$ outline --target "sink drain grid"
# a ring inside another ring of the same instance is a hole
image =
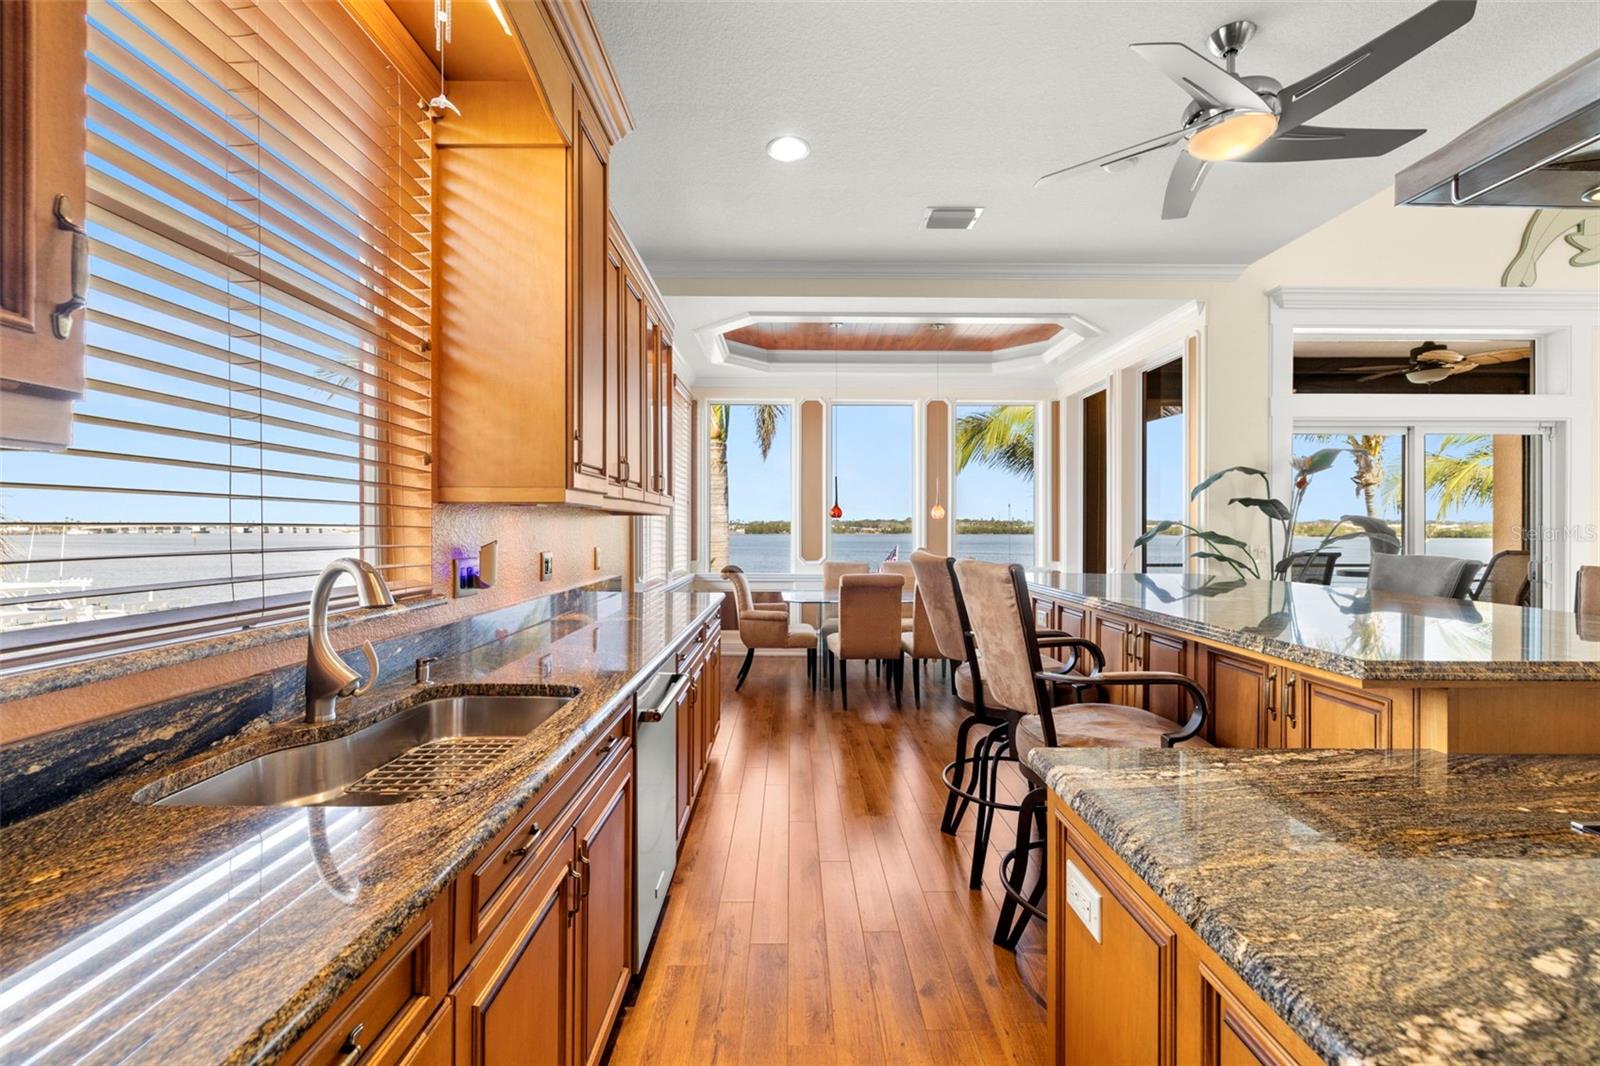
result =
[[[458,737],[438,739],[416,748],[369,772],[345,790],[349,794],[396,796],[415,796],[449,791],[485,769],[514,748],[520,740],[510,737]]]

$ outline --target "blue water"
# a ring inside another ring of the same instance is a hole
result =
[[[752,573],[788,573],[792,567],[789,534],[730,534],[729,561]],[[898,547],[900,559],[908,559],[917,546],[911,534],[840,534],[834,536],[828,552],[829,560],[861,561],[876,563],[886,558],[892,549]],[[1017,562],[1027,566],[1034,565],[1033,535],[968,534],[957,536],[956,555],[998,562]]]

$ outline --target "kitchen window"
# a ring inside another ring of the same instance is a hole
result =
[[[431,585],[430,382],[431,129],[417,95],[339,4],[203,1],[182,5],[94,0],[88,5],[87,157],[91,251],[85,398],[76,405],[71,446],[62,452],[6,452],[0,498],[0,626],[11,662],[125,642],[170,639],[288,616],[304,607],[314,575],[332,558],[358,554],[379,568],[397,594]]]

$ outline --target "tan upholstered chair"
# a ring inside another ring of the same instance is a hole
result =
[[[902,648],[905,655],[910,661],[915,705],[920,708],[922,677],[926,663],[931,660],[940,660],[944,659],[934,635],[926,604],[922,593],[920,589],[915,594],[911,627],[902,631]]]
[[[879,572],[885,574],[895,574],[902,577],[905,589],[914,592],[916,587],[916,579],[914,567],[908,560],[886,560],[879,564]],[[903,630],[909,631],[911,627],[910,623],[914,620],[913,604],[903,604],[902,611]]]
[[[1529,601],[1530,592],[1531,554],[1525,550],[1506,550],[1495,553],[1489,560],[1472,593],[1472,599],[1476,601],[1526,606]]]
[[[1582,566],[1577,569],[1574,604],[1574,613],[1582,617],[1600,617],[1600,566]]]
[[[748,582],[740,566],[728,565],[720,573],[733,587],[738,617],[738,633],[747,650],[736,680],[736,691],[741,688],[749,672],[757,649],[804,649],[807,654],[808,678],[814,679],[817,665],[817,632],[811,625],[791,622],[788,609],[784,607],[756,609]]]
[[[1045,785],[1026,758],[1037,747],[1169,747],[1179,744],[1209,746],[1201,735],[1210,713],[1205,694],[1191,679],[1178,673],[1121,671],[1104,672],[1104,655],[1092,642],[1072,637],[1058,643],[1089,650],[1097,668],[1090,676],[1045,670],[1023,569],[1019,566],[961,560],[954,564],[956,583],[983,666],[982,687],[1000,706],[1028,710],[1010,712],[1010,745],[1030,786],[1017,814],[1017,841],[1002,863],[1006,894],[995,934],[995,943],[1013,950],[1030,918],[1044,915],[1040,905],[1045,889],[1042,871],[1031,891],[1023,894],[1031,854],[1045,842]],[[1140,708],[1106,703],[1054,704],[1054,688],[1061,685],[1078,693],[1114,685],[1147,689],[1159,685],[1179,688],[1192,699],[1183,724]]]
[[[838,592],[843,576],[870,573],[870,566],[865,562],[829,561],[825,560],[822,565],[822,588],[824,592]],[[827,637],[838,631],[838,613],[836,609],[830,616],[825,606],[818,629],[819,645],[824,656],[828,655],[826,644]],[[831,676],[832,666],[831,660],[824,663]]]
[[[826,637],[826,646],[831,659],[838,662],[839,684],[843,706],[848,707],[847,662],[853,659],[882,661],[888,663],[887,678],[895,690],[896,704],[900,704],[901,627],[900,612],[904,583],[898,575],[850,574],[842,578],[840,590],[839,629]]]

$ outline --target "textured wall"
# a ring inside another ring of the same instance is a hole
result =
[[[629,518],[597,514],[576,508],[493,505],[441,505],[434,508],[434,585],[439,591],[447,588],[452,554],[476,555],[480,543],[499,540],[499,570],[495,588],[433,608],[387,617],[379,613],[369,620],[334,631],[334,641],[342,648],[393,637],[414,629],[435,626],[606,576],[620,576],[631,582],[631,531]],[[305,658],[304,625],[289,626],[284,640],[14,701],[0,708],[0,744],[120,712],[153,702],[212,687]],[[555,553],[554,577],[547,583],[538,582],[537,557],[542,550]],[[593,549],[599,547],[599,568],[593,566]]]

